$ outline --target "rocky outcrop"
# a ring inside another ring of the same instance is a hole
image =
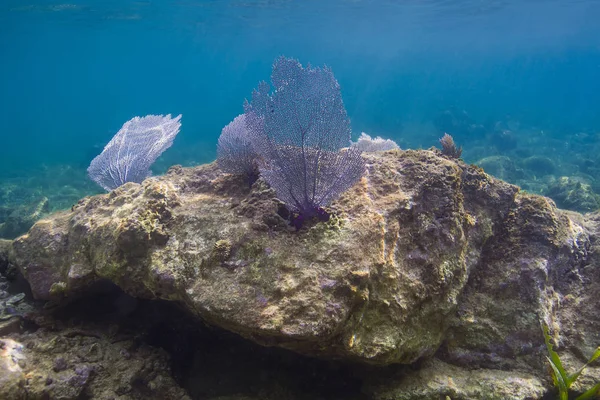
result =
[[[171,376],[168,367],[168,357],[163,351],[147,346],[140,346],[133,338],[116,336],[105,329],[103,336],[98,334],[99,330],[89,331],[82,329],[67,329],[57,332],[41,329],[34,333],[22,335],[15,334],[0,338],[0,399],[20,400],[31,399],[55,399],[74,400],[84,398],[96,399],[129,398],[190,400],[184,390],[177,385]]]
[[[13,238],[24,233],[38,220],[45,214],[48,213],[49,207],[49,202],[47,197],[42,197],[42,198],[30,203],[22,204],[14,208],[4,207],[0,208],[0,238]]]
[[[524,378],[534,374],[541,380],[531,386],[548,385],[543,356],[540,320],[546,321],[577,363],[600,343],[597,287],[600,282],[596,248],[597,224],[595,217],[561,211],[547,198],[520,193],[518,188],[490,177],[479,168],[447,159],[432,151],[393,151],[365,156],[368,165],[365,177],[331,206],[330,221],[309,223],[298,232],[285,221],[285,209],[261,179],[249,189],[243,179],[221,173],[214,164],[187,169],[173,166],[165,176],[149,178],[141,184],[127,184],[107,194],[83,199],[72,209],[37,222],[30,232],[12,242],[11,259],[28,279],[35,297],[46,300],[83,295],[92,282],[108,279],[134,297],[177,301],[203,320],[263,344],[284,347],[304,354],[376,364],[409,363],[435,355],[441,361],[463,368],[483,367],[492,369],[519,370]],[[479,380],[472,374],[469,382]]]
[[[470,400],[474,399],[501,400],[541,399],[546,390],[542,381],[535,375],[519,371],[507,371],[488,369],[479,369],[469,370],[445,363],[437,359],[432,359],[423,365],[417,370],[378,374],[370,376],[364,386],[364,391],[372,400],[401,400],[434,399]]]
[[[4,239],[0,239],[0,273],[4,273],[8,267],[9,261],[9,252],[12,246],[12,241]]]

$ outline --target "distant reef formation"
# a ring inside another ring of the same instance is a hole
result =
[[[200,325],[205,323],[236,334],[261,345],[288,349],[299,354],[356,366],[364,399],[384,400],[417,399],[540,399],[553,391],[540,323],[548,325],[567,370],[573,370],[587,360],[600,343],[600,254],[598,246],[600,213],[582,214],[557,209],[551,199],[521,192],[519,188],[489,176],[480,168],[443,156],[435,150],[395,150],[364,154],[368,169],[362,180],[331,205],[329,221],[308,221],[299,231],[288,224],[285,207],[261,178],[249,188],[244,179],[221,172],[215,163],[192,168],[172,167],[166,175],[146,179],[142,184],[128,183],[107,194],[84,198],[69,211],[56,213],[37,222],[28,233],[0,247],[0,260],[17,268],[29,283],[34,298],[58,304],[84,298],[101,282],[111,282],[133,299],[164,300],[178,304]],[[600,379],[600,367],[590,365],[572,389],[581,392]]]

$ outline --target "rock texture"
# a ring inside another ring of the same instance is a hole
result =
[[[57,332],[45,329],[41,329],[34,333],[26,334],[13,333],[0,339],[0,399],[13,400],[38,399],[50,399],[73,400],[85,398],[92,399],[161,399],[190,400],[184,390],[177,385],[171,376],[168,367],[168,358],[163,351],[147,346],[140,346],[133,338],[114,334],[107,330],[90,330],[71,328]]]
[[[534,375],[517,371],[504,371],[484,369],[467,370],[433,359],[417,371],[403,371],[393,374],[385,373],[378,376],[374,376],[366,383],[364,391],[374,400],[400,400],[433,399],[470,400],[475,399],[500,400],[541,399],[546,390],[541,380]]]
[[[561,211],[547,198],[520,193],[518,188],[490,177],[482,169],[441,157],[434,151],[395,151],[366,155],[368,170],[363,180],[332,205],[329,222],[309,223],[298,232],[286,223],[284,209],[261,179],[249,189],[242,179],[222,173],[212,164],[189,169],[173,166],[165,176],[149,178],[141,184],[127,184],[110,193],[81,200],[70,212],[58,213],[38,222],[28,233],[13,242],[9,258],[28,279],[35,297],[46,300],[83,295],[93,281],[108,279],[136,298],[176,300],[202,319],[262,344],[281,346],[304,354],[376,364],[409,363],[436,354],[439,359],[458,367],[515,370],[538,377],[529,395],[514,398],[539,398],[538,386],[549,384],[544,365],[540,320],[546,321],[577,364],[600,343],[599,295],[600,271],[597,259],[598,217]],[[385,395],[381,399],[403,399],[408,397]],[[464,379],[477,382],[476,374]]]
[[[49,201],[47,197],[42,197],[36,201],[19,205],[14,207],[0,207],[0,238],[13,238],[24,233],[38,220],[49,211]]]
[[[9,253],[11,249],[12,245],[12,241],[4,239],[0,239],[0,273],[5,274],[9,264]]]

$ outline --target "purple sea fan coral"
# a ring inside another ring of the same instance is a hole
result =
[[[303,68],[297,60],[280,57],[274,63],[271,78],[274,92],[266,82],[261,82],[252,95],[251,101],[245,103],[246,124],[255,150],[262,158],[260,172],[262,176],[276,192],[279,199],[285,202],[290,209],[297,212],[303,219],[321,215],[322,209],[357,182],[364,173],[365,165],[359,149],[353,148],[342,149],[350,145],[351,132],[349,119],[342,101],[340,87],[329,68]]]
[[[179,132],[181,115],[172,119],[169,113],[167,116],[159,115],[150,115],[143,117],[135,117],[125,123],[117,133],[105,147],[101,154],[94,158],[87,170],[91,179],[108,191],[112,190],[127,182],[133,182],[140,183],[151,174],[150,167],[159,156],[172,145],[174,139]]]
[[[258,176],[258,156],[254,150],[248,132],[246,125],[246,116],[243,114],[238,116],[224,128],[218,140],[217,151],[217,162],[220,168],[224,171],[232,174],[245,176],[250,184],[254,183]]]

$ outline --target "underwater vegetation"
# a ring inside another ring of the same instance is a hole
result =
[[[128,182],[140,183],[151,174],[150,167],[159,156],[172,145],[174,139],[179,132],[181,115],[172,119],[170,113],[166,116],[160,115],[149,115],[141,118],[137,116],[126,122],[106,146],[100,155],[93,159],[88,169],[88,173],[91,179],[108,191],[112,190]]]
[[[299,228],[303,221],[315,217],[324,220],[329,217],[323,208],[356,183],[364,173],[365,167],[360,146],[351,143],[351,132],[350,123],[342,99],[339,85],[329,68],[305,68],[296,60],[280,56],[274,63],[271,78],[274,90],[264,81],[253,91],[251,100],[244,103],[245,113],[237,117],[223,129],[217,145],[217,163],[224,172],[245,176],[251,185],[260,174],[293,214],[289,220]],[[378,138],[374,141],[366,134],[361,143],[367,142],[378,149],[399,148],[394,142]]]
[[[442,154],[451,158],[458,159],[462,156],[462,147],[458,147],[455,143],[453,138],[450,134],[445,133],[443,137],[439,141],[442,146]]]
[[[302,219],[324,215],[322,209],[357,182],[365,172],[365,165],[359,149],[351,147],[346,150],[351,138],[350,122],[342,100],[340,87],[330,68],[305,68],[295,59],[279,57],[273,65],[271,80],[274,92],[266,82],[261,82],[244,106],[246,124],[254,149],[262,158],[259,168],[261,176],[277,192],[277,197]]]
[[[220,168],[225,172],[233,174],[246,176],[250,185],[258,178],[258,156],[254,150],[247,130],[245,114],[241,114],[234,119],[231,123],[224,127],[218,140],[217,151],[217,162]]]
[[[260,174],[292,212],[298,213],[291,218],[295,224],[301,225],[303,220],[315,217],[326,220],[328,216],[323,208],[358,181],[366,170],[360,146],[356,144],[349,147],[351,140],[350,122],[342,100],[340,87],[330,68],[305,68],[296,60],[280,56],[274,63],[271,78],[274,92],[266,82],[261,82],[252,95],[252,99],[244,104],[245,113],[237,117],[223,129],[217,145],[217,163],[224,172],[246,176],[250,186]],[[170,114],[166,116],[149,115],[142,118],[136,117],[125,123],[104,149],[100,155],[93,159],[88,169],[90,178],[107,190],[112,190],[127,182],[141,182],[151,174],[150,167],[162,152],[171,146],[180,128],[181,115],[172,119]],[[399,147],[393,142],[378,138],[374,140],[367,136],[359,144],[367,142],[382,149]]]
[[[585,364],[572,374],[567,373],[563,366],[559,356],[554,350],[548,330],[548,326],[542,323],[542,329],[548,353],[547,359],[550,365],[554,384],[559,392],[559,400],[569,400],[569,390],[572,385],[578,378],[587,366],[600,357],[600,347],[598,347],[594,353]],[[574,399],[576,400],[586,400],[600,397],[600,383],[598,383],[579,396]]]
[[[396,149],[400,149],[397,143],[392,140],[379,137],[372,138],[372,137],[364,132],[362,132],[360,137],[356,142],[352,142],[352,147],[356,148],[364,152],[374,152],[391,150]]]

